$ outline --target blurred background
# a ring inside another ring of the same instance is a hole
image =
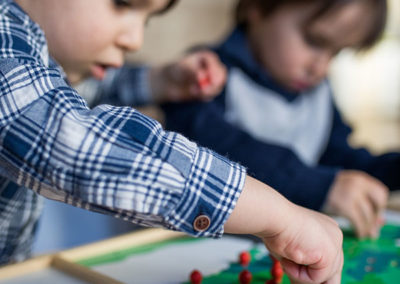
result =
[[[371,50],[365,53],[357,54],[349,50],[341,52],[331,66],[330,76],[335,94],[335,99],[347,122],[352,126],[354,131],[350,142],[356,146],[363,146],[375,153],[380,153],[390,150],[400,150],[400,0],[389,0],[389,20],[385,34],[380,43]],[[185,0],[179,2],[173,10],[160,17],[156,17],[150,20],[145,36],[145,43],[141,51],[128,57],[133,62],[151,64],[161,64],[178,58],[187,48],[197,44],[213,43],[223,39],[231,29],[233,10],[236,0]],[[67,205],[46,200],[46,204],[34,249],[34,253],[44,253],[68,248],[102,239],[133,230],[137,227],[131,224],[113,218],[71,207]]]

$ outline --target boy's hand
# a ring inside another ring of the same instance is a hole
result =
[[[152,90],[153,96],[157,102],[173,102],[193,100],[210,100],[220,93],[226,81],[226,69],[214,52],[203,50],[194,52],[184,57],[177,62],[158,68],[152,69],[150,76],[150,83]]]
[[[247,176],[244,188],[231,215],[225,224],[225,232],[237,234],[252,234],[261,238],[268,249],[276,258],[280,260],[283,268],[294,283],[317,283],[340,284],[343,259],[342,242],[343,238],[342,233],[335,221],[327,216],[298,206],[290,202],[277,192],[268,186],[252,178]]]
[[[336,222],[328,216],[294,205],[293,210],[287,211],[288,216],[293,216],[290,223],[285,226],[281,232],[270,236],[261,234],[260,236],[268,249],[281,263],[284,270],[293,283],[316,283],[339,284],[341,280],[341,274],[343,263],[342,240],[342,234]]]
[[[344,216],[349,219],[354,226],[358,237],[378,237],[383,218],[383,211],[386,207],[389,189],[383,183],[371,176],[361,171],[345,170],[339,172],[330,190],[324,210],[328,213]]]

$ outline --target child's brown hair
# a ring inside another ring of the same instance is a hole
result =
[[[387,0],[239,0],[236,10],[236,23],[241,26],[246,26],[247,22],[247,12],[250,7],[256,7],[261,11],[262,15],[266,17],[284,5],[293,4],[303,4],[318,3],[319,6],[314,14],[309,18],[309,23],[314,21],[325,15],[335,9],[337,9],[343,6],[356,1],[368,1],[373,8],[374,14],[370,21],[374,21],[369,32],[358,48],[361,49],[365,49],[370,47],[378,41],[382,35],[386,24],[387,16]]]

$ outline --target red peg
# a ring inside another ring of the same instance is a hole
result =
[[[250,284],[252,279],[252,275],[250,271],[246,270],[243,270],[239,275],[239,280],[240,284]]]
[[[201,284],[202,280],[202,274],[197,270],[193,270],[190,275],[190,278],[191,284]]]
[[[248,266],[248,264],[249,264],[251,260],[251,256],[249,252],[245,251],[244,251],[240,253],[239,257],[239,261],[242,266]]]

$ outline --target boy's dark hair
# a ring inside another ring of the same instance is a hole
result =
[[[314,15],[310,19],[310,23],[325,15],[332,10],[355,1],[368,1],[374,9],[374,17],[370,18],[372,22],[370,31],[358,48],[361,49],[367,49],[373,45],[381,38],[386,24],[387,16],[387,0],[239,0],[239,1],[236,7],[236,23],[241,26],[245,27],[247,23],[246,14],[249,7],[253,6],[257,7],[265,17],[269,15],[279,8],[285,5],[292,4],[311,3],[315,2],[319,3],[319,7]]]

